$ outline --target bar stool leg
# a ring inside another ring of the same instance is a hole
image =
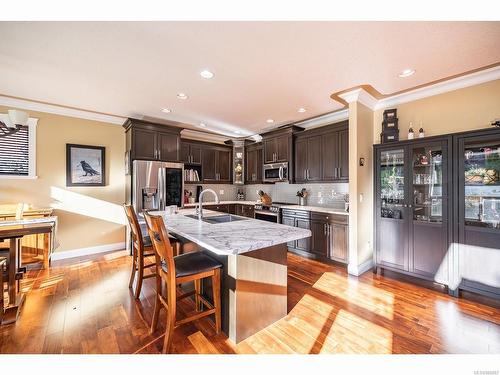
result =
[[[195,296],[195,310],[198,311],[196,312],[201,311],[201,304],[199,296],[200,296],[201,292],[201,279],[196,279],[198,280],[194,280]]]
[[[133,247],[132,254],[132,267],[131,274],[129,282],[129,288],[132,288],[135,275],[137,269],[137,265],[136,262],[137,256],[136,252],[135,247]]]
[[[176,285],[171,285],[167,282],[166,288],[167,290],[167,299],[168,303],[167,314],[167,319],[165,336],[163,350],[163,354],[169,353],[171,347],[173,336],[176,320]]]
[[[221,302],[220,283],[221,279],[220,274],[220,268],[215,270],[215,271],[212,277],[213,299],[215,311],[216,332],[218,335],[221,331]]]
[[[137,260],[138,265],[137,276],[137,280],[135,294],[135,299],[139,299],[143,281],[144,271],[144,257],[140,254],[139,253]]]
[[[150,332],[152,335],[155,331],[157,327],[160,309],[161,309],[161,302],[160,298],[162,291],[162,280],[159,272],[157,268],[156,285],[156,294],[154,310],[151,326]]]

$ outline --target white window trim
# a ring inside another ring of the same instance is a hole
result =
[[[4,175],[0,175],[0,179],[4,180],[5,179],[37,179],[38,177],[36,173],[36,131],[38,122],[38,118],[29,118],[28,123],[28,129],[29,127],[28,134],[29,132],[28,147],[29,147],[28,152],[29,163],[28,168],[28,176]],[[3,116],[1,113],[0,117]]]

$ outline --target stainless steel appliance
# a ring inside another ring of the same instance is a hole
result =
[[[294,204],[282,202],[274,202],[270,205],[266,205],[259,203],[255,204],[254,218],[257,219],[277,223],[281,223],[281,207],[285,205],[294,205]]]
[[[271,182],[288,181],[288,162],[280,162],[282,163],[277,163],[265,164],[263,168],[263,178],[264,182]]]
[[[175,205],[181,208],[183,205],[184,177],[184,165],[181,163],[176,163],[152,161],[146,161],[134,160],[133,165],[132,198],[132,203],[137,213],[147,210],[164,210],[166,206]]]

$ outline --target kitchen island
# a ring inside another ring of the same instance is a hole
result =
[[[287,242],[310,237],[311,231],[299,228],[231,215],[235,221],[214,223],[199,220],[193,217],[195,209],[186,209],[177,214],[168,214],[158,211],[150,214],[161,215],[170,234],[185,242],[192,242],[198,246],[198,251],[203,251],[223,264],[221,292],[222,304],[222,329],[233,342],[237,343],[259,331],[287,315]],[[209,220],[215,217],[230,216],[205,209],[204,218]]]

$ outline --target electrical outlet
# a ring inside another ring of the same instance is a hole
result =
[[[321,198],[322,196],[322,192],[320,191],[318,191],[318,198]]]
[[[222,190],[219,190],[219,194],[222,195],[224,195],[224,190],[220,189]]]

